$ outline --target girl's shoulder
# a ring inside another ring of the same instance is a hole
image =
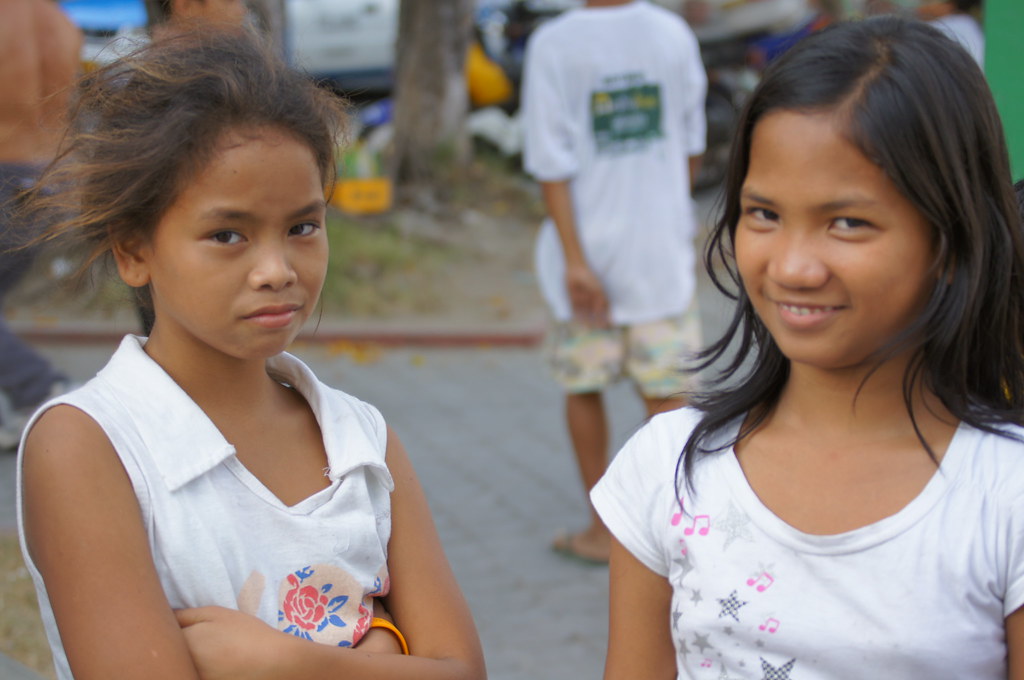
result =
[[[685,407],[655,415],[646,421],[629,439],[618,454],[617,458],[632,459],[639,468],[662,468],[666,466],[675,466],[683,449],[702,416],[700,411],[691,407]]]
[[[705,416],[705,412],[693,407],[685,407],[652,416],[634,437],[640,437],[650,443],[667,446],[674,449],[676,458]],[[704,443],[705,447],[715,448],[729,441],[730,437],[735,433],[739,419],[714,432],[709,433]]]
[[[955,463],[959,461],[959,477],[985,489],[986,493],[1004,497],[1014,502],[1019,498],[1024,500],[1024,427],[1013,425],[999,425],[996,432],[985,431],[962,423],[945,455]]]
[[[680,433],[685,431],[687,437],[702,418],[702,412],[694,407],[686,406],[676,409],[660,413],[650,417],[644,427],[650,428],[661,431]]]
[[[376,440],[381,447],[386,445],[386,424],[382,414],[375,406],[345,391],[322,382],[304,362],[294,355],[283,353],[268,360],[268,373],[277,379],[290,385],[303,395],[315,412],[324,432],[325,439],[329,436],[328,429],[331,424],[340,424],[355,425]]]

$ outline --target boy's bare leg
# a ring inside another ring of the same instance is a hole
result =
[[[671,397],[665,398],[659,397],[655,398],[642,396],[646,412],[648,418],[661,413],[675,410],[687,405],[686,399],[678,397]]]
[[[599,391],[566,395],[566,415],[569,433],[584,487],[588,493],[603,475],[607,466],[608,428],[602,395]],[[590,525],[581,532],[559,537],[554,547],[564,552],[571,552],[581,557],[598,561],[606,561],[609,555],[610,545],[609,532],[587,499],[591,517]]]

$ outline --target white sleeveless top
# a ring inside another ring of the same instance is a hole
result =
[[[83,387],[41,406],[26,431],[45,410],[57,404],[70,404],[92,417],[106,433],[130,478],[139,503],[157,572],[172,609],[214,605],[243,610],[290,634],[326,644],[350,647],[369,629],[373,598],[388,593],[387,546],[391,531],[390,498],[393,482],[385,463],[386,427],[376,408],[320,382],[299,359],[284,353],[268,361],[268,374],[293,387],[307,399],[319,423],[327,452],[329,486],[295,505],[287,507],[238,461],[234,448],[190,397],[142,350],[145,339],[127,335],[105,368]],[[18,462],[18,518],[23,552],[38,594],[42,616],[59,678],[72,678],[43,581],[25,548],[22,500],[23,439]]]

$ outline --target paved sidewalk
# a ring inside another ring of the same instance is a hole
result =
[[[39,676],[31,670],[16,661],[0,653],[0,677],[4,680],[38,680]]]

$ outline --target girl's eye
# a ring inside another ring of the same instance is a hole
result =
[[[289,232],[291,235],[302,236],[307,236],[313,234],[316,230],[320,228],[318,224],[311,222],[306,222],[292,226]]]
[[[214,233],[211,237],[211,239],[218,243],[230,245],[238,243],[241,241],[241,235],[233,231],[221,231]]]
[[[833,220],[833,225],[843,231],[856,229],[862,227],[870,226],[870,224],[866,221],[853,218],[844,218],[846,217]]]
[[[751,217],[757,220],[766,221],[776,221],[779,219],[779,215],[773,211],[764,208],[756,207],[749,207],[744,212]]]

